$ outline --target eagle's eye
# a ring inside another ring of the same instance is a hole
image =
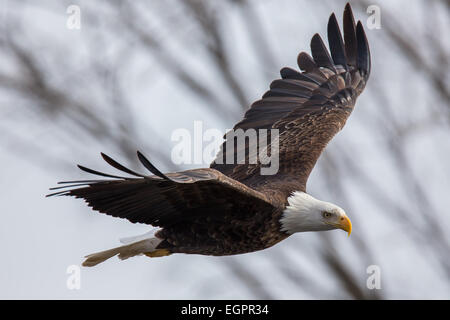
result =
[[[325,211],[323,213],[323,217],[325,218],[329,218],[333,215],[329,212]]]

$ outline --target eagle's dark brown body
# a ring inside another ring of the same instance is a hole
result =
[[[218,157],[209,168],[191,170],[175,173],[163,174],[138,152],[139,160],[155,175],[142,175],[126,168],[105,155],[102,156],[109,164],[134,177],[123,177],[106,174],[82,167],[84,171],[114,179],[79,181],[68,184],[63,182],[65,190],[55,193],[83,198],[95,210],[116,217],[125,218],[134,223],[143,223],[162,228],[155,235],[162,240],[157,249],[166,249],[170,253],[186,253],[210,255],[229,255],[250,252],[267,248],[289,236],[281,230],[280,219],[293,191],[305,191],[308,177],[321,153],[328,143],[342,128],[353,109],[356,99],[364,88],[370,72],[370,55],[366,37],[361,23],[355,24],[351,8],[347,5],[344,12],[344,40],[342,37],[334,14],[329,18],[328,27],[329,53],[319,35],[315,34],[311,41],[312,57],[302,51],[297,59],[301,72],[288,68],[281,69],[281,79],[275,80],[261,100],[254,103],[234,129],[277,129],[279,133],[279,171],[273,175],[260,175],[261,164],[220,164],[219,157],[225,157],[227,153],[225,142]]]
[[[224,203],[218,208],[206,209],[204,216],[199,212],[195,213],[200,217],[192,218],[194,213],[185,221],[166,227],[155,234],[157,238],[165,239],[157,248],[167,249],[173,253],[182,253],[212,255],[218,256],[239,254],[251,252],[268,248],[287,238],[289,234],[281,231],[280,219],[287,202],[285,195],[278,190],[274,190],[271,196],[266,198],[264,202],[246,201],[232,201]],[[209,191],[227,199],[235,197],[234,192],[228,192],[222,188],[214,187]],[[207,170],[221,176],[222,174],[214,170],[208,169],[201,169],[192,171]]]
[[[267,209],[262,211],[255,211],[252,206],[243,204],[242,206],[236,206],[223,216],[223,219],[215,219],[214,213],[204,218],[198,218],[187,222],[164,228],[156,233],[156,236],[165,240],[157,247],[167,249],[173,253],[182,253],[212,255],[218,256],[240,254],[265,249],[283,240],[289,235],[281,231],[279,219],[282,213],[282,208]]]

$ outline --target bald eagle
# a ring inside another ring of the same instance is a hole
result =
[[[94,210],[116,217],[124,218],[133,223],[143,223],[160,228],[155,234],[128,239],[123,246],[86,256],[83,266],[94,266],[117,254],[122,259],[143,254],[153,258],[179,253],[221,256],[246,253],[268,248],[297,232],[343,229],[350,234],[352,225],[344,210],[334,204],[319,200],[306,193],[306,182],[317,160],[329,141],[341,130],[354,107],[357,98],[363,90],[370,74],[371,62],[367,39],[361,22],[355,23],[351,7],[347,3],[343,16],[343,39],[334,13],[329,17],[328,30],[329,52],[318,34],[313,36],[310,44],[312,56],[302,51],[297,58],[300,71],[289,68],[281,69],[281,79],[275,80],[262,98],[254,103],[234,129],[278,129],[279,166],[277,174],[263,176],[258,169],[263,163],[250,163],[224,164],[216,158],[210,167],[164,174],[138,151],[137,156],[144,167],[150,171],[151,175],[141,174],[129,169],[102,153],[103,159],[111,166],[129,175],[124,177],[100,172],[79,165],[82,170],[108,179],[59,182],[63,185],[52,189],[61,189],[49,195],[73,196],[84,199]],[[226,137],[219,153],[222,158],[227,154]]]

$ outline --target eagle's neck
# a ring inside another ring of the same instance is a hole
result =
[[[281,230],[289,234],[292,234],[298,232],[315,231],[330,230],[330,227],[320,222],[322,212],[333,205],[327,202],[321,201],[304,192],[296,191],[287,199],[288,203],[280,219],[281,226]]]

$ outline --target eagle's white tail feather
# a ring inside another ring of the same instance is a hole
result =
[[[158,244],[163,240],[156,238],[149,238],[151,239],[146,239],[122,246],[100,252],[88,255],[82,265],[88,267],[94,266],[116,255],[122,260],[127,259],[134,256],[141,255],[141,254],[154,252]]]

